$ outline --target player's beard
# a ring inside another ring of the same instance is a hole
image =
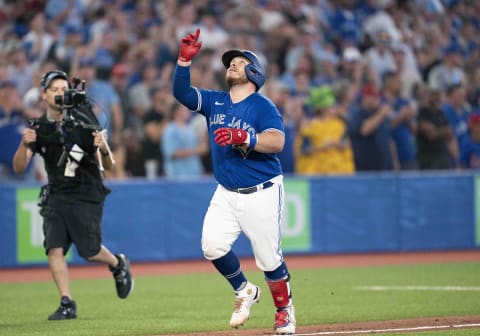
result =
[[[231,88],[236,85],[240,85],[245,84],[249,82],[248,78],[244,75],[239,77],[232,77],[228,75],[228,72],[226,76],[226,81],[229,88]]]

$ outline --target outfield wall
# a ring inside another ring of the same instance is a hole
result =
[[[418,173],[396,174],[369,174],[344,177],[289,177],[285,178],[286,198],[286,213],[283,229],[284,236],[282,242],[285,253],[325,253],[459,249],[480,248],[480,224],[476,203],[480,183],[474,174],[461,172],[427,173]],[[114,252],[124,251],[134,261],[160,261],[201,258],[200,236],[203,217],[216,186],[211,178],[181,182],[136,180],[108,184],[112,191],[106,201],[104,215],[104,244]],[[0,268],[47,263],[42,246],[42,222],[36,203],[39,186],[28,184],[0,184]],[[241,256],[251,256],[251,251],[247,240],[242,236],[233,248]],[[70,263],[83,263],[74,250],[68,256]]]

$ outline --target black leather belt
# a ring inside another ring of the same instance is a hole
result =
[[[270,181],[265,182],[265,183],[250,187],[246,188],[230,189],[227,190],[243,194],[250,194],[260,190],[269,188],[274,185],[274,183]]]

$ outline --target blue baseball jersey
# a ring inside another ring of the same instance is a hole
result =
[[[210,140],[211,156],[215,179],[223,186],[230,189],[250,187],[261,183],[281,174],[282,170],[278,155],[274,153],[260,153],[252,150],[245,155],[233,146],[221,146],[214,142],[214,131],[219,128],[227,127],[231,128],[242,129],[253,135],[271,130],[284,134],[284,130],[282,118],[278,110],[271,100],[257,92],[252,94],[240,102],[234,104],[228,92],[198,89],[190,85],[190,67],[184,67],[177,65],[174,73],[173,92],[176,99],[189,108],[202,114],[206,117]]]

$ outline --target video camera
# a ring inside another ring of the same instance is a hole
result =
[[[61,111],[64,117],[62,121],[49,121],[43,118],[37,119],[30,119],[29,122],[30,127],[35,129],[39,138],[47,142],[58,137],[59,126],[63,130],[62,141],[64,144],[64,151],[57,165],[62,165],[71,149],[72,144],[81,145],[85,152],[94,153],[96,149],[93,144],[92,132],[103,130],[98,121],[93,110],[92,105],[86,94],[85,89],[86,81],[75,77],[70,88],[61,95],[54,96],[54,101]]]
[[[77,76],[73,80],[73,88],[66,91],[63,96],[56,96],[54,97],[56,105],[62,108],[70,108],[77,107],[87,101],[87,98],[85,90],[85,84],[86,84],[85,80],[80,80]],[[81,82],[81,88],[77,88]]]
[[[81,127],[97,131],[102,130],[93,111],[89,100],[85,91],[86,80],[81,80],[77,77],[73,77],[73,86],[62,94],[54,97],[55,104],[64,112],[64,125],[66,128]],[[80,88],[77,87],[81,84]]]

